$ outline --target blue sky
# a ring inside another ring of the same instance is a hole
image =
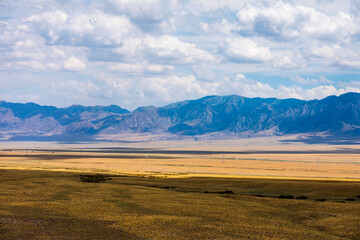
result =
[[[60,1],[52,0],[0,0],[0,99],[15,102],[35,102],[43,105],[68,106],[72,104],[95,105],[116,104],[131,110],[139,106],[153,105],[158,106],[187,99],[194,99],[209,95],[226,95],[235,94],[250,97],[264,97],[318,99],[331,95],[338,95],[349,91],[360,92],[360,0],[320,0],[286,1],[188,0],[184,1],[170,0],[105,0],[101,1],[85,0]]]

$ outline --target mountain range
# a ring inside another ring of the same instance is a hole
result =
[[[248,98],[235,95],[227,96],[210,96],[194,100],[189,100],[178,102],[162,107],[147,106],[138,108],[131,112],[116,105],[104,106],[88,106],[74,105],[64,108],[59,108],[52,106],[43,106],[33,103],[12,103],[0,101],[0,136],[2,140],[39,137],[61,137],[74,138],[78,137],[93,138],[97,136],[116,135],[120,136],[135,133],[163,134],[174,137],[189,136],[201,136],[205,134],[220,133],[224,136],[229,135],[243,137],[250,137],[257,134],[272,135],[278,135],[304,133],[326,133],[333,136],[350,136],[355,137],[360,135],[360,93],[348,93],[338,96],[330,96],[320,100],[313,100],[307,101],[295,99],[255,98]]]

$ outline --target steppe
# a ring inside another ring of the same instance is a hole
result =
[[[230,140],[142,141],[136,140],[126,141],[74,143],[28,142],[0,142],[0,239],[360,239],[360,160],[360,145],[348,145],[306,144],[286,141],[282,138],[265,138]]]

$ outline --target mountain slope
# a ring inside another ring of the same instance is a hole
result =
[[[170,135],[196,135],[217,132],[236,134],[247,133],[250,137],[252,133],[267,132],[278,135],[294,133],[307,133],[326,132],[336,135],[348,135],[358,136],[360,127],[360,93],[348,93],[338,97],[332,96],[319,100],[306,101],[295,99],[257,98],[247,98],[235,95],[229,96],[210,96],[195,100],[188,100],[171,104],[163,107],[141,107],[131,112],[116,105],[87,107],[78,105],[74,105],[66,108],[58,108],[50,106],[42,106],[32,103],[21,104],[4,102],[0,102],[0,132],[3,136],[28,135],[44,135],[91,136],[102,134],[157,133],[166,133]]]

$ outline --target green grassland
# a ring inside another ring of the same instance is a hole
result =
[[[360,239],[360,199],[357,198],[360,193],[360,183],[349,181],[330,181],[245,178],[195,177],[179,178],[133,175],[119,175],[107,176],[98,183],[92,181],[92,176],[85,176],[89,181],[82,181],[85,173],[37,170],[24,170],[0,169],[0,239],[8,240],[17,239],[149,239],[327,239]],[[281,199],[280,195],[295,197],[293,199]],[[294,199],[301,196],[307,196],[306,200]]]

